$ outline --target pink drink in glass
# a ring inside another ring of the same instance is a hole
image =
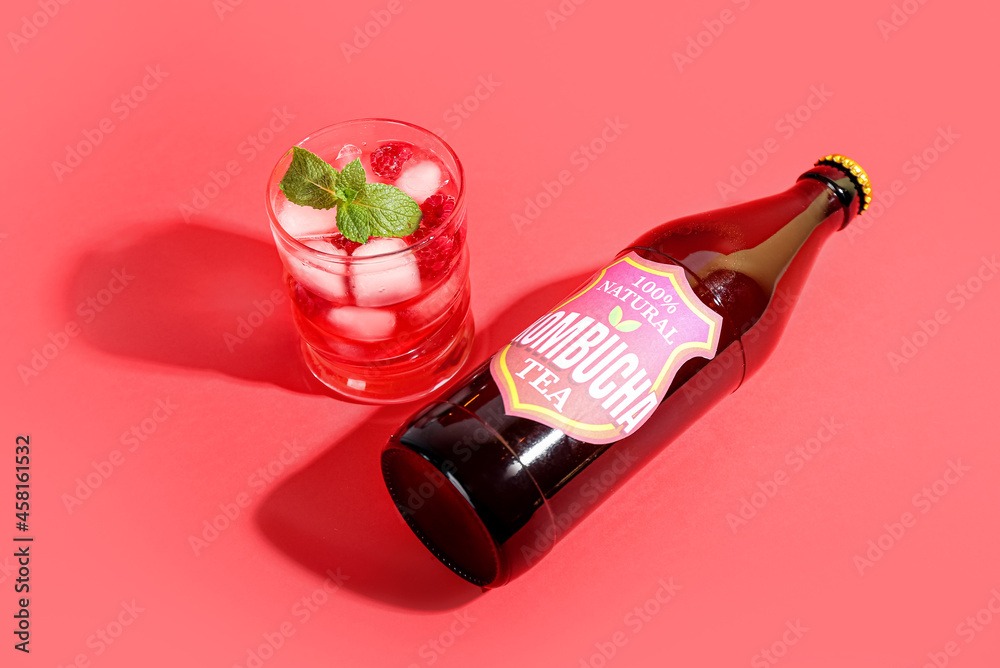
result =
[[[289,151],[272,171],[267,190],[267,206],[273,234],[283,263],[295,321],[302,338],[302,350],[310,371],[329,388],[353,398],[376,403],[402,402],[425,396],[451,379],[466,360],[473,335],[465,229],[464,183],[461,163],[444,141],[420,127],[383,119],[364,119],[343,123],[320,130],[298,144],[339,169],[359,157],[370,182],[384,182],[400,188],[421,205],[423,216],[414,234],[400,238],[373,238],[363,245],[346,239],[336,228],[336,208],[324,210],[291,204],[278,186],[292,159]]]

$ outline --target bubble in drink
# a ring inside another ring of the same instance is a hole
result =
[[[329,234],[336,231],[336,209],[317,209],[310,207],[297,205],[286,200],[276,214],[281,227],[290,235],[295,238],[318,235]]]
[[[369,262],[355,263],[351,265],[350,289],[356,303],[360,306],[372,307],[385,306],[401,302],[420,294],[421,285],[419,268],[413,254],[399,254],[373,259]],[[406,243],[400,238],[371,239],[353,252],[352,258],[371,257],[399,251],[406,248]]]
[[[408,194],[418,203],[422,203],[430,196],[437,192],[442,182],[442,171],[436,162],[432,160],[425,160],[418,163],[404,167],[395,184],[400,189]]]

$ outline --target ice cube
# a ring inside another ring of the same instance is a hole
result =
[[[320,238],[322,239],[299,239],[300,243],[314,249],[326,254],[342,257],[347,255],[346,251],[336,246],[330,240]],[[345,273],[343,270],[336,273]]]
[[[434,160],[426,160],[409,166],[405,166],[394,185],[408,194],[420,204],[438,190],[441,184],[442,176],[441,169]]]
[[[335,261],[329,262],[318,259],[306,259],[290,254],[286,256],[288,272],[307,289],[324,298],[331,301],[341,300],[347,293],[347,271],[346,264],[339,264]],[[341,257],[347,257],[346,251],[336,247],[328,241],[321,239],[300,240],[304,245],[330,255]]]
[[[357,304],[361,306],[371,307],[384,306],[403,301],[419,294],[421,287],[419,269],[413,254],[405,253],[382,258],[376,258],[366,262],[356,262],[351,265],[350,288]],[[359,247],[352,253],[352,258],[360,258],[389,253],[403,249],[407,246],[402,239],[395,238],[373,239]]]
[[[354,160],[361,157],[362,154],[362,150],[353,144],[345,144],[338,154],[332,166],[339,170]]]
[[[372,341],[390,338],[393,334],[395,329],[395,316],[393,312],[381,309],[349,306],[330,309],[327,320],[336,333],[344,337],[359,341]]]
[[[296,238],[313,235],[330,234],[336,230],[336,209],[317,209],[310,207],[297,205],[289,201],[285,202],[276,212],[279,224],[290,235]]]

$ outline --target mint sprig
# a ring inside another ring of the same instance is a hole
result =
[[[338,229],[347,239],[364,244],[372,237],[403,237],[413,233],[419,224],[422,214],[419,206],[409,195],[392,185],[379,183],[367,183],[366,173],[359,159],[355,159],[339,172],[320,157],[305,149],[292,147],[292,160],[279,186],[289,200],[295,204],[320,209],[337,208],[336,219]]]

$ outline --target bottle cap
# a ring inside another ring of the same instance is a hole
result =
[[[862,195],[858,211],[859,216],[871,204],[872,198],[872,189],[870,180],[865,171],[856,162],[845,156],[837,154],[831,154],[820,159],[814,164],[819,165],[828,165],[841,168],[846,172]]]

